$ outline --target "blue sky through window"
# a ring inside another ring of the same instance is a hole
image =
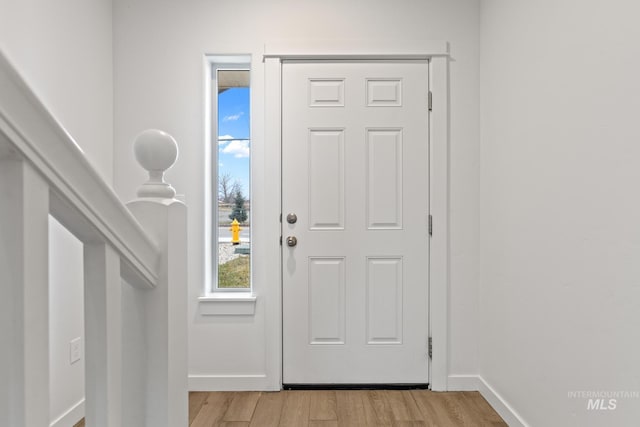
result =
[[[219,176],[228,173],[232,176],[232,182],[236,180],[241,184],[243,193],[249,200],[250,194],[250,111],[249,107],[250,91],[248,87],[229,88],[218,95],[218,172]]]

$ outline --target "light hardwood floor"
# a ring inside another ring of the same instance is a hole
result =
[[[271,426],[312,427],[327,427],[388,426],[392,427],[417,426],[508,426],[478,392],[456,392],[438,393],[425,390],[400,391],[396,390],[337,390],[333,391],[234,392],[191,392],[189,398],[189,421],[191,427],[239,427],[244,426],[267,427]]]

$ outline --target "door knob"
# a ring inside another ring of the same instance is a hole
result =
[[[294,236],[289,236],[286,238],[286,242],[289,247],[293,247],[297,245],[297,238]]]
[[[297,215],[294,213],[289,213],[286,218],[287,222],[290,224],[295,224],[297,221]]]

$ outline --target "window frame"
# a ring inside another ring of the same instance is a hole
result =
[[[218,206],[219,174],[219,157],[218,138],[219,134],[218,99],[218,71],[249,71],[249,88],[250,92],[249,105],[249,137],[251,141],[252,131],[252,106],[253,92],[251,88],[252,75],[251,64],[251,55],[205,55],[205,62],[205,163],[205,249],[205,274],[206,280],[204,298],[213,297],[234,300],[238,298],[245,299],[253,295],[253,262],[251,260],[249,286],[245,288],[218,288],[219,263],[218,238],[218,227],[219,210]],[[250,155],[250,184],[249,195],[252,187],[252,160]],[[252,223],[252,211],[249,211],[250,221]],[[250,248],[252,245],[252,237],[250,237]]]

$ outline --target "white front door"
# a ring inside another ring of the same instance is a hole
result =
[[[428,64],[424,61],[293,62],[283,63],[282,131],[283,257],[283,383],[288,384],[320,384],[427,383],[428,379],[429,191]]]

